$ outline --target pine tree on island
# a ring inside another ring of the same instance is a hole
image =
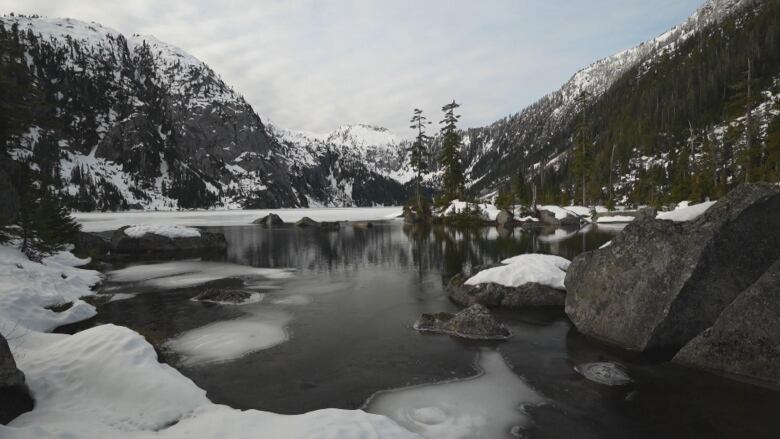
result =
[[[462,197],[465,183],[460,154],[461,140],[459,133],[457,131],[457,125],[460,115],[456,115],[455,110],[460,106],[454,100],[441,108],[444,113],[443,119],[440,123],[441,127],[440,131],[441,135],[441,154],[440,158],[443,169],[442,186],[442,196],[441,200],[443,204]]]
[[[425,211],[422,201],[421,192],[421,187],[422,175],[429,170],[428,164],[430,156],[428,149],[430,138],[425,132],[425,125],[430,124],[420,109],[414,109],[414,114],[410,121],[410,128],[417,130],[417,135],[412,145],[409,149],[410,157],[410,165],[415,173],[415,192],[417,208],[417,213],[424,213]]]

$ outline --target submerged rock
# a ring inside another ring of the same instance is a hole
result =
[[[627,349],[638,351],[654,350],[675,351],[714,323],[723,310],[746,288],[755,282],[780,255],[780,187],[769,184],[750,184],[738,187],[696,219],[686,222],[673,222],[641,216],[631,223],[607,247],[582,254],[573,261],[566,274],[566,312],[579,331]]]
[[[229,303],[240,304],[248,301],[252,297],[252,293],[246,291],[216,288],[208,288],[193,298],[194,300],[208,302]]]
[[[5,338],[0,333],[0,424],[6,424],[22,413],[32,410],[33,406],[33,400],[30,395],[25,383],[25,376],[17,367],[15,361]]]
[[[674,358],[675,362],[699,368],[729,373],[780,384],[780,259],[778,259],[759,280],[739,295],[721,314],[712,326],[704,331],[686,345]]]
[[[502,324],[494,319],[488,309],[478,303],[463,310],[456,314],[446,313],[422,314],[414,325],[415,329],[419,331],[443,333],[460,337],[474,339],[505,339],[511,336],[510,331]]]
[[[124,232],[132,226],[124,226],[113,233],[111,240],[111,252],[119,254],[166,254],[183,256],[202,253],[217,252],[224,252],[227,248],[227,243],[224,234],[199,230],[197,236],[168,236],[152,232],[148,232],[138,236],[131,236]]]
[[[265,227],[270,227],[281,226],[285,224],[283,220],[278,215],[271,213],[261,218],[258,218],[251,223],[261,225]]]
[[[316,227],[320,225],[320,223],[308,217],[303,217],[295,223],[295,226],[300,227]]]
[[[601,384],[611,386],[617,386],[629,384],[632,380],[625,369],[620,365],[616,363],[604,362],[598,362],[594,363],[588,363],[575,366],[575,370],[589,380]]]

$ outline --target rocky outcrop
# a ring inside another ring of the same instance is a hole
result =
[[[528,283],[515,287],[509,287],[494,283],[488,283],[476,285],[468,285],[464,283],[471,277],[461,273],[454,276],[447,285],[447,290],[451,301],[462,306],[468,306],[479,304],[489,307],[517,308],[536,307],[564,307],[566,293],[564,291],[536,283]]]
[[[580,255],[571,263],[566,276],[566,313],[581,332],[627,349],[638,351],[657,350],[674,352],[714,323],[723,310],[744,290],[756,281],[780,255],[780,187],[768,184],[751,184],[738,187],[700,216],[688,222],[671,222],[643,216],[631,223],[607,247]]]
[[[109,240],[98,234],[80,231],[76,233],[74,253],[79,256],[98,258],[106,256],[111,251],[111,243]]]
[[[33,401],[26,387],[24,374],[17,367],[15,361],[5,338],[0,333],[0,424],[6,424],[19,415],[32,409],[33,407]]]
[[[712,326],[704,331],[691,341],[673,358],[675,362],[699,368],[728,373],[780,384],[780,258],[770,268],[759,280],[739,295],[721,314]]]
[[[511,336],[510,331],[502,324],[495,320],[487,308],[479,304],[475,304],[456,314],[446,313],[422,314],[413,327],[419,331],[442,333],[470,339],[505,339]]]
[[[514,219],[513,215],[506,211],[502,210],[497,214],[496,218],[496,222],[499,227],[512,227],[514,224]]]
[[[227,243],[224,234],[220,233],[201,231],[199,236],[189,237],[170,237],[152,233],[147,233],[139,237],[129,236],[123,232],[130,226],[124,226],[113,233],[111,241],[111,251],[115,254],[142,255],[192,255],[206,253],[220,253],[226,251]]]
[[[580,224],[580,219],[572,213],[567,213],[565,217],[561,218],[556,217],[555,213],[545,209],[537,209],[537,215],[540,220],[540,222],[546,225],[565,226],[575,226]]]
[[[317,227],[321,224],[319,222],[315,221],[308,217],[303,217],[295,223],[296,228],[297,227]]]
[[[256,219],[251,223],[254,224],[261,225],[265,227],[272,227],[281,226],[285,225],[284,221],[276,214],[271,213],[263,217]]]

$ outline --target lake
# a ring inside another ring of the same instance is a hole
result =
[[[388,220],[376,222],[369,229],[345,225],[337,232],[290,227],[270,229],[245,224],[208,228],[225,234],[229,245],[227,256],[219,260],[152,265],[147,260],[122,282],[109,280],[101,291],[123,299],[102,305],[95,319],[60,329],[71,332],[94,324],[115,323],[138,331],[157,347],[162,360],[174,366],[205,390],[212,401],[243,409],[256,409],[292,414],[330,407],[349,409],[361,408],[385,414],[432,437],[531,437],[538,438],[773,437],[779,433],[780,393],[669,364],[658,358],[638,358],[601,345],[578,334],[561,310],[495,311],[495,315],[511,329],[513,337],[504,342],[463,340],[441,335],[421,334],[411,328],[420,313],[459,310],[446,296],[445,284],[456,272],[524,253],[556,254],[572,260],[581,252],[596,249],[619,233],[619,228],[589,226],[581,230],[498,230],[494,228],[459,230],[440,226],[419,228]],[[619,361],[634,381],[630,385],[610,387],[588,381],[574,370],[575,365],[598,361]],[[239,288],[256,294],[257,303],[240,306],[198,302],[190,299],[207,287]],[[214,281],[212,273],[233,273],[237,265],[275,269],[249,279],[238,274]],[[106,270],[119,270],[139,263],[118,263]]]

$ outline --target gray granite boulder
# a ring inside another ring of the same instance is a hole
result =
[[[682,348],[674,358],[675,362],[699,368],[748,377],[780,385],[780,259],[778,259],[760,279],[739,295],[720,315],[712,326],[704,331]]]
[[[271,227],[282,226],[286,223],[277,215],[272,213],[270,213],[262,218],[258,218],[251,223],[261,225],[265,227]]]
[[[560,226],[579,225],[580,223],[580,219],[572,213],[567,214],[566,218],[556,218],[556,216],[553,212],[543,209],[537,209],[537,215],[542,223],[546,225],[562,225]]]
[[[768,184],[751,184],[738,187],[700,216],[688,222],[672,222],[644,216],[629,224],[607,247],[579,255],[568,268],[565,283],[567,291],[565,310],[579,332],[633,351],[655,350],[673,353],[714,323],[723,310],[744,290],[756,281],[780,255],[780,187]]]
[[[455,314],[448,313],[422,314],[414,325],[417,331],[442,333],[464,338],[477,339],[508,339],[511,335],[510,331],[502,324],[495,320],[487,308],[479,304],[475,304]]]
[[[502,209],[497,215],[496,220],[497,225],[501,227],[512,227],[514,224],[514,218],[512,214]]]
[[[531,307],[564,307],[566,292],[548,286],[535,283],[528,283],[515,287],[509,287],[494,283],[488,283],[476,285],[468,285],[464,283],[471,277],[462,273],[454,276],[447,285],[447,290],[450,300],[461,306],[470,306],[474,304],[479,304],[492,308],[499,307],[513,309]]]
[[[80,231],[75,235],[75,244],[74,253],[79,256],[97,257],[98,258],[106,256],[111,251],[111,242],[99,234]]]
[[[320,226],[320,223],[308,217],[303,217],[295,223],[295,226],[300,227],[316,227]]]
[[[33,401],[26,387],[24,374],[17,367],[15,361],[5,338],[0,333],[0,424],[6,424],[19,415],[32,409],[33,407]]]
[[[151,233],[147,233],[139,237],[129,236],[123,232],[130,226],[124,226],[113,233],[111,240],[111,250],[113,254],[148,255],[191,255],[205,253],[224,252],[227,248],[227,243],[224,234],[200,230],[200,236],[192,237],[170,237]]]

